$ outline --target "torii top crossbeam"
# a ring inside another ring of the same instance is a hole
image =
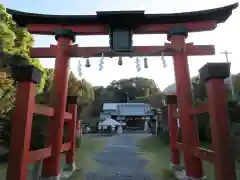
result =
[[[7,12],[12,15],[13,19],[19,26],[27,28],[30,33],[35,34],[39,34],[54,35],[57,30],[62,29],[70,29],[77,35],[109,35],[111,26],[118,27],[131,28],[132,34],[158,34],[169,33],[170,30],[175,27],[184,27],[186,30],[186,34],[189,32],[195,32],[211,30],[215,29],[218,23],[224,23],[231,15],[233,10],[238,7],[238,3],[218,8],[200,11],[168,14],[145,14],[144,11],[121,11],[99,12],[95,15],[50,15],[38,14],[22,12],[10,9],[7,9]],[[167,57],[172,54],[167,50],[165,46],[151,46],[133,47],[132,51],[126,52],[120,54],[109,51],[109,47],[76,47],[71,47],[71,57],[99,57],[104,52],[106,56],[112,57],[115,56],[159,56],[163,51]],[[187,50],[187,55],[214,55],[214,46],[189,46]],[[31,52],[31,57],[55,57],[55,52],[54,47],[49,48],[33,48]]]
[[[221,23],[226,21],[232,13],[233,9],[237,8],[238,3],[214,9],[200,11],[180,13],[168,14],[145,14],[144,11],[126,11],[104,12],[97,12],[97,15],[47,15],[41,14],[27,13],[9,9],[6,10],[11,15],[18,25],[28,28],[28,31],[34,34],[54,34],[56,30],[63,26],[66,27],[70,27],[76,33],[80,35],[106,35],[109,33],[108,26],[117,22],[118,24],[122,23],[126,26],[130,26],[134,28],[134,33],[141,34],[153,34],[166,33],[173,24],[180,24],[184,23],[188,27],[188,31],[191,32],[201,31],[214,29],[217,23]],[[48,28],[51,26],[53,28]]]

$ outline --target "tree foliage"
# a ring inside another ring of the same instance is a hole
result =
[[[0,72],[5,72],[7,75],[5,80],[0,82],[0,122],[4,129],[3,134],[5,145],[8,146],[10,139],[11,121],[11,117],[15,104],[16,83],[13,78],[12,73],[17,66],[23,66],[32,64],[43,72],[43,76],[40,83],[37,87],[37,93],[41,93],[45,85],[46,75],[45,71],[41,64],[39,60],[35,58],[31,58],[29,55],[30,50],[34,42],[33,36],[24,28],[19,28],[13,20],[11,16],[7,13],[5,8],[0,4]]]
[[[116,103],[137,102],[149,103],[154,107],[158,107],[158,108],[162,106],[162,94],[160,90],[158,88],[154,80],[141,77],[132,77],[134,78],[116,80],[112,81],[105,89],[103,86],[94,87],[95,97],[95,99],[91,105],[92,113],[91,115],[95,117],[99,115],[101,110],[104,103]]]
[[[158,89],[154,81],[154,80],[141,77],[132,77],[134,78],[126,79],[122,79],[118,81],[112,81],[110,84],[106,89],[114,91],[115,93],[116,100],[119,101],[123,102],[129,100],[134,100],[139,98],[140,97],[144,97],[154,93],[158,91]]]
[[[8,79],[12,79],[11,75],[11,71],[14,67],[24,65],[31,64],[35,66],[43,72],[43,77],[40,84],[38,86],[38,92],[42,91],[44,86],[46,77],[44,69],[40,63],[39,59],[31,58],[29,55],[30,49],[32,46],[34,42],[33,37],[26,29],[17,27],[16,23],[13,21],[11,16],[7,13],[5,8],[1,5],[0,6],[0,70],[2,71],[6,71],[8,74],[7,82],[2,84],[14,87],[13,81]],[[13,93],[14,95],[14,90]]]
[[[230,122],[239,121],[240,114],[238,113],[240,108],[239,106],[240,84],[240,74],[237,74],[232,76],[235,94],[235,99],[233,99],[231,91],[230,80],[228,79],[225,80],[225,83],[228,95],[228,109]],[[200,104],[207,103],[208,98],[207,95],[206,87],[206,83],[202,81],[199,77],[200,76],[196,76],[192,78],[192,83],[193,91],[192,89],[193,95],[193,101],[196,106]],[[198,124],[198,128],[200,139],[205,140],[209,140],[211,139],[211,135],[210,122],[208,113],[202,113],[204,114],[197,115],[196,118]]]
[[[79,81],[71,71],[69,78],[68,89],[68,95],[71,96],[78,96],[78,104],[81,106],[88,104],[94,100],[94,91],[92,85],[84,79],[80,80]]]

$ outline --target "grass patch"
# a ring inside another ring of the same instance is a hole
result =
[[[82,137],[81,140],[80,148],[77,149],[76,158],[76,165],[77,169],[73,174],[69,180],[85,180],[84,175],[89,172],[93,172],[97,171],[100,166],[99,165],[95,160],[94,154],[98,152],[99,152],[103,151],[104,147],[104,141],[98,138],[93,138],[87,135],[86,135]],[[62,161],[63,166],[64,165],[64,161]]]
[[[87,135],[83,135],[80,141],[81,141],[80,146],[81,147],[77,148],[76,157],[76,165],[77,169],[69,179],[70,180],[85,180],[84,175],[89,172],[93,172],[98,170],[99,166],[99,164],[95,161],[94,156],[95,153],[100,152],[104,149],[104,141],[98,138],[94,138]],[[64,158],[62,158],[62,162],[61,163],[63,167],[64,165]]]
[[[76,160],[76,164],[77,168],[80,168],[84,171],[82,172],[96,171],[98,168],[99,167],[97,162],[94,159],[94,155],[95,153],[103,151],[104,147],[104,141],[99,138],[95,138],[97,139],[87,136],[83,136],[81,142],[80,148],[77,151]]]
[[[0,179],[5,179],[6,175],[6,171],[7,165],[5,164],[0,164]]]
[[[140,156],[145,159],[149,160],[149,164],[146,166],[146,170],[153,174],[154,178],[158,180],[162,179],[164,169],[169,168],[170,166],[170,151],[169,146],[164,144],[159,138],[160,137],[152,136],[150,137],[144,138],[139,140],[139,144],[138,145],[140,149],[141,154]],[[203,165],[204,171],[207,178],[207,180],[215,180],[214,168],[213,164],[205,161],[204,160]],[[236,163],[236,166],[237,180],[240,180],[240,165]],[[203,148],[204,146],[205,148],[210,147],[209,144],[203,144]],[[183,165],[183,153],[181,153],[181,162]]]
[[[139,142],[138,146],[139,146],[141,154],[139,155],[143,158],[149,161],[149,164],[145,167],[147,171],[148,171],[153,174],[154,178],[157,180],[158,180],[162,179],[163,173],[162,175],[162,170],[170,167],[170,157],[169,146],[164,144],[159,138],[159,137],[154,136],[150,136],[150,137],[140,139]]]
[[[94,153],[102,151],[104,147],[104,142],[100,139],[99,138],[97,139],[92,138],[86,135],[82,137],[81,142],[80,148],[77,149],[76,158],[76,165],[79,170],[78,170],[75,172],[70,180],[83,180],[84,178],[84,173],[86,173],[90,171],[96,171],[98,168],[99,167],[97,163],[94,159]],[[0,178],[1,180],[5,180],[6,178],[6,176],[7,164],[0,164]],[[33,167],[33,165],[29,165],[29,168],[28,179],[31,180],[31,174]],[[64,162],[65,157],[63,153],[61,164],[62,168],[63,167],[65,163]]]

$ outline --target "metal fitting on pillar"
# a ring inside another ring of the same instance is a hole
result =
[[[185,36],[186,39],[188,36],[188,29],[186,27],[182,26],[176,26],[178,27],[174,27],[169,30],[167,34],[167,38],[169,42],[171,38],[171,37],[176,35]]]
[[[70,29],[60,29],[56,31],[55,34],[55,40],[56,38],[57,42],[60,37],[64,37],[68,38],[72,40],[72,43],[74,43],[76,39],[76,34]]]
[[[210,79],[214,79],[212,78],[219,79],[225,79],[229,77],[230,73],[230,63],[206,63],[200,70],[199,69],[200,79],[204,81],[208,81]]]

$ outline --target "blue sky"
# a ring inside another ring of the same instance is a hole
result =
[[[42,0],[38,1],[34,0],[0,0],[0,3],[9,8],[30,12],[50,14],[95,14],[96,11],[123,10],[145,10],[146,13],[169,13],[190,11],[214,8],[230,4],[238,1],[236,0],[170,0],[165,1],[155,0],[120,0],[116,1],[110,0]],[[167,64],[167,68],[163,69],[160,57],[150,57],[148,62],[149,64],[149,69],[143,69],[139,72],[136,71],[135,59],[125,58],[123,60],[123,66],[119,67],[117,64],[117,58],[110,59],[106,58],[104,60],[105,63],[102,71],[98,71],[99,58],[94,58],[90,59],[91,64],[91,68],[85,68],[84,66],[85,60],[81,60],[83,68],[83,77],[95,85],[106,85],[113,80],[117,80],[123,78],[127,78],[137,76],[141,76],[154,79],[160,88],[163,89],[175,81],[172,62],[172,58],[166,58]],[[191,33],[187,39],[188,42],[194,42],[194,44],[212,44],[216,45],[216,56],[190,57],[189,59],[190,75],[192,76],[198,74],[198,69],[203,66],[206,62],[221,62],[225,61],[225,57],[219,53],[225,50],[231,51],[230,59],[232,63],[231,73],[236,73],[240,72],[239,44],[240,36],[240,25],[239,21],[240,17],[240,9],[238,8],[227,22],[218,26],[216,30],[209,32],[195,33]],[[165,35],[136,35],[134,38],[134,45],[162,45],[167,41]],[[80,46],[107,46],[109,41],[107,36],[78,36],[76,43]],[[34,36],[35,40],[35,46],[42,47],[47,47],[51,44],[56,44],[54,37],[40,35]],[[40,59],[44,67],[54,67],[54,59]],[[71,58],[71,70],[77,74],[77,67],[79,59]]]

